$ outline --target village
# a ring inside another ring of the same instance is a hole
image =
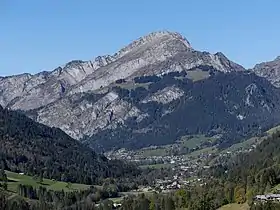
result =
[[[245,147],[237,147],[231,150],[217,151],[216,147],[202,148],[193,148],[193,152],[188,154],[176,154],[176,152],[171,152],[166,150],[163,154],[162,149],[163,148],[154,146],[136,151],[124,149],[117,150],[108,152],[105,154],[108,159],[118,159],[131,162],[138,166],[142,168],[157,169],[162,169],[169,170],[168,175],[159,179],[156,179],[154,186],[143,186],[138,189],[138,191],[144,191],[142,192],[151,191],[160,191],[165,192],[199,184],[200,185],[204,185],[203,177],[198,176],[199,172],[201,172],[206,170],[210,168],[210,166],[224,161],[231,158],[239,153],[248,152],[252,151],[256,146],[256,142],[253,143]]]
[[[117,159],[126,160],[134,163],[142,168],[161,169],[161,168],[171,171],[167,176],[160,179],[156,179],[154,186],[143,186],[138,189],[138,191],[161,191],[165,192],[172,190],[181,189],[179,188],[190,186],[198,183],[203,185],[203,180],[196,175],[201,170],[210,168],[206,163],[209,158],[212,154],[201,154],[196,157],[188,157],[184,155],[177,155],[155,156],[146,156],[133,151],[129,151],[124,149],[122,149],[106,155],[110,159]]]

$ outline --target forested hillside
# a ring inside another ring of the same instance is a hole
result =
[[[152,209],[170,209],[215,210],[224,205],[231,203],[243,204],[252,210],[275,210],[280,208],[279,202],[267,201],[269,202],[258,202],[254,201],[254,196],[272,193],[279,193],[280,175],[280,132],[276,132],[272,136],[268,136],[256,149],[248,153],[242,153],[231,159],[228,163],[221,165],[217,165],[213,167],[208,171],[202,171],[201,176],[203,180],[204,184],[194,186],[187,189],[181,189],[176,192],[165,195],[162,194],[150,196],[142,196],[132,199],[128,199],[124,201],[124,209],[141,209],[135,206],[144,206],[143,209],[148,206]]]
[[[257,203],[253,202],[254,196],[272,193],[279,193],[280,175],[280,132],[276,132],[271,136],[269,136],[253,150],[248,153],[242,153],[231,159],[226,163],[212,167],[209,172],[202,175],[209,180],[205,186],[203,191],[211,204],[215,201],[217,206],[235,202],[241,204],[247,202],[251,207],[251,209],[279,209],[279,203]],[[225,192],[222,194],[215,194],[215,196],[211,195],[212,190],[215,192]]]
[[[44,177],[63,181],[90,184],[98,183],[103,179],[107,177],[115,178],[129,176],[139,173],[137,169],[118,161],[109,161],[106,157],[97,154],[79,142],[71,138],[58,128],[50,128],[44,125],[35,122],[23,115],[17,112],[7,110],[0,107],[0,140],[1,144],[0,151],[0,159],[3,167],[8,170],[16,172],[23,172],[32,175],[40,175]]]
[[[280,132],[276,132],[270,137],[265,140],[254,150],[249,153],[239,155],[235,158],[224,168],[227,172],[229,180],[236,181],[240,181],[245,184],[246,183],[247,187],[251,189],[254,193],[258,193],[262,194],[268,191],[280,183]]]
[[[212,74],[210,78],[194,82],[188,78],[188,72],[174,72],[161,76],[148,76],[135,78],[135,82],[141,86],[134,89],[129,89],[121,87],[114,87],[112,91],[116,92],[120,98],[130,104],[142,114],[137,117],[132,116],[128,118],[122,123],[117,123],[113,128],[100,131],[91,137],[84,138],[85,141],[95,148],[102,148],[107,150],[124,147],[133,149],[155,145],[171,144],[185,135],[200,134],[205,134],[209,136],[216,135],[220,137],[214,144],[220,147],[226,147],[241,140],[242,139],[252,135],[260,134],[271,127],[277,124],[280,120],[280,103],[279,90],[274,87],[266,80],[248,72],[221,73],[214,69],[208,66],[201,66],[195,69]],[[118,114],[111,111],[112,121],[114,121],[114,116]]]

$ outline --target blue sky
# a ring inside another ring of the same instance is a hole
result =
[[[179,32],[187,38],[195,49],[213,52],[221,51],[232,60],[245,66],[250,67],[259,62],[273,59],[280,54],[280,29],[279,25],[280,15],[279,11],[280,1],[274,0],[193,0],[143,0],[139,1],[133,0],[40,0],[0,0],[0,75],[8,75],[26,72],[35,73],[44,70],[51,70],[73,59],[87,60],[99,55],[112,54],[135,39],[150,32],[161,30],[167,30]]]

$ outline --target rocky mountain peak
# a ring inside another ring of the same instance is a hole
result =
[[[280,87],[280,56],[279,56],[274,59],[274,60],[262,63],[255,65],[255,67],[251,70],[259,76],[263,77],[269,80],[274,86],[279,87]]]
[[[280,56],[277,56],[274,61],[280,62]]]
[[[221,64],[221,67],[219,68],[223,69],[224,68],[223,72],[239,71],[243,71],[245,70],[242,66],[238,64],[233,62],[226,57],[222,52],[218,52],[214,54],[215,58],[220,62],[217,62]]]
[[[145,45],[152,45],[158,43],[162,42],[160,41],[175,40],[179,41],[184,44],[187,48],[192,49],[192,48],[188,40],[180,34],[176,32],[164,31],[156,31],[158,32],[153,32],[147,35],[141,37],[133,42],[127,46],[123,48],[117,53],[114,55],[117,57],[121,57],[126,54],[132,51],[134,50],[132,49],[138,48]]]
[[[90,91],[96,91],[104,87],[114,84],[117,80],[124,79],[131,82],[136,77],[156,75],[163,75],[170,72],[177,72],[188,71],[200,66],[209,66],[218,71],[225,72],[229,72],[243,70],[243,68],[227,59],[222,53],[213,54],[206,52],[201,52],[192,48],[188,40],[178,33],[166,31],[160,31],[151,33],[136,40],[112,56],[108,55],[100,56],[88,61],[74,60],[49,72],[39,73],[35,75],[29,75],[20,79],[18,76],[0,79],[0,90],[3,94],[0,97],[0,104],[14,109],[30,110],[45,106],[65,96],[70,96],[77,93],[82,93]],[[192,71],[192,74],[210,75],[204,72],[196,72]]]
[[[221,52],[217,52],[216,54],[215,52],[215,56],[219,57],[221,59],[227,59],[227,57]]]
[[[115,60],[113,56],[109,55],[106,55],[102,56],[97,56],[92,63],[93,63],[94,68],[101,67],[109,64]]]
[[[65,68],[73,68],[78,67],[82,64],[85,63],[81,60],[73,60],[69,62],[65,65],[64,69]]]

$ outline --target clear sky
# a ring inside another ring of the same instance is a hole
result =
[[[256,63],[273,59],[280,54],[280,1],[276,0],[140,0],[15,0],[0,0],[0,75],[8,75],[26,72],[35,73],[44,70],[51,70],[73,59],[87,60],[99,55],[112,54],[135,39],[150,32],[161,30],[167,30],[179,32],[187,38],[195,49],[213,52],[221,51],[232,60],[250,68]]]

